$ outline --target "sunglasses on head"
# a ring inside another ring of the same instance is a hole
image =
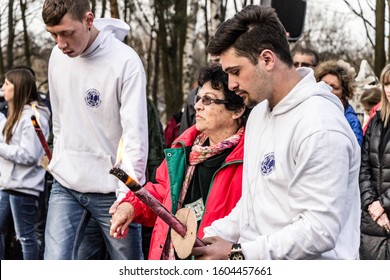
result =
[[[195,95],[194,104],[195,104],[200,100],[201,100],[203,105],[210,105],[211,103],[220,104],[228,104],[229,102],[225,100],[219,99],[214,99],[206,95],[202,96],[202,97],[198,95]]]

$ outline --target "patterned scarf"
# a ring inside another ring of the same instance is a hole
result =
[[[225,150],[233,147],[237,145],[243,135],[244,127],[241,127],[235,134],[224,140],[212,146],[202,146],[208,138],[204,133],[199,134],[195,139],[189,156],[189,166],[188,166],[179,197],[178,206],[177,210],[182,208],[185,197],[192,178],[193,176],[196,165],[203,162],[212,157],[223,152]],[[171,241],[170,235],[168,235],[167,240],[164,247],[163,254],[163,259],[174,260],[174,250],[173,245]]]

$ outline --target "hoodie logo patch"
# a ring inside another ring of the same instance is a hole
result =
[[[262,161],[261,164],[261,173],[265,176],[270,175],[275,169],[275,157],[273,152],[271,153],[269,153],[264,156]]]
[[[88,89],[86,93],[85,98],[84,98],[87,105],[91,108],[96,108],[100,106],[101,102],[101,96],[99,92],[95,89]]]

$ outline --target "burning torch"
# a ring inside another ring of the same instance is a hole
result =
[[[39,139],[47,157],[49,161],[52,159],[51,151],[47,142],[42,131],[39,121],[39,118],[40,114],[36,108],[36,104],[34,103],[32,103],[32,108],[34,113],[35,114],[31,116],[31,120],[34,127],[36,133]]]

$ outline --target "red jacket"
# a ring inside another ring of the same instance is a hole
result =
[[[244,139],[244,134],[240,141],[230,154],[226,158],[225,162],[218,171],[214,174],[208,196],[206,202],[205,208],[198,232],[198,237],[202,238],[204,234],[203,229],[208,226],[215,220],[224,217],[229,214],[236,204],[241,196],[242,188],[242,178]],[[186,170],[185,146],[192,146],[195,138],[200,132],[196,130],[195,125],[188,129],[174,141],[171,148],[165,150],[166,157],[157,170],[156,176],[157,184],[147,183],[144,187],[169,210],[176,214],[178,196],[181,189],[183,180]],[[134,222],[140,223],[146,226],[154,226],[152,234],[148,259],[155,260],[161,259],[162,252],[169,230],[168,225],[163,221],[142,202],[130,191],[122,201],[130,202],[135,207],[135,217]]]
[[[380,109],[381,104],[380,102],[371,109],[369,117],[365,123],[363,127],[363,135],[365,135],[365,133],[368,127],[368,125],[370,121],[376,113],[376,111]]]

